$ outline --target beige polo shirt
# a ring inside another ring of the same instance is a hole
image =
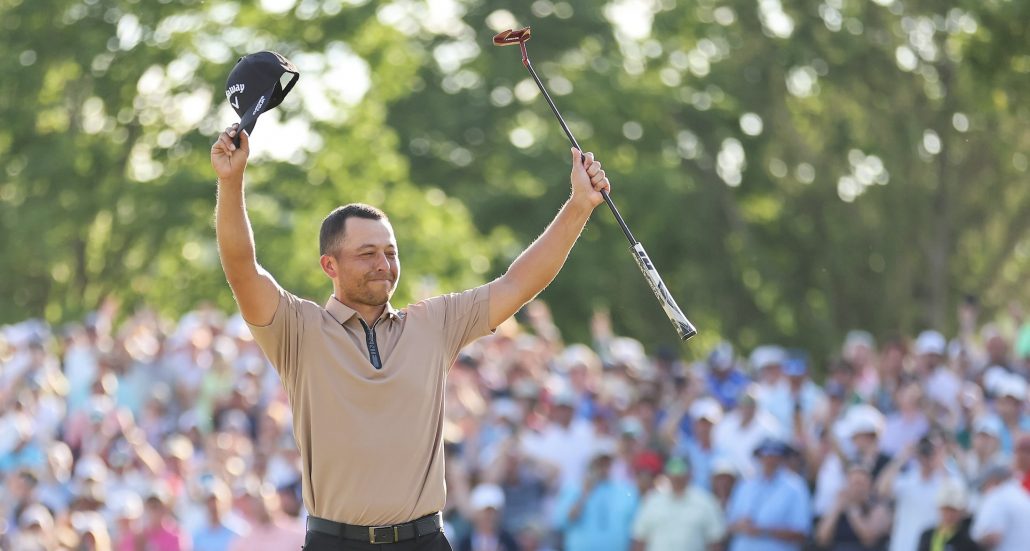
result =
[[[465,292],[429,298],[399,311],[389,307],[369,330],[376,336],[373,343],[358,314],[331,296],[325,308],[282,290],[273,320],[266,326],[249,325],[254,337],[281,377],[293,411],[293,429],[302,460],[304,505],[313,516],[355,525],[378,526],[406,522],[443,509],[445,501],[444,460],[442,437],[445,376],[462,346],[490,332],[488,312],[489,289],[485,285]],[[372,350],[378,353],[381,370],[374,367]]]

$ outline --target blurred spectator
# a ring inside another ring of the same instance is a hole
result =
[[[810,532],[812,518],[809,492],[803,479],[785,467],[785,462],[791,450],[784,442],[774,439],[766,439],[754,450],[761,466],[757,474],[741,481],[733,491],[727,515],[731,535],[729,551],[799,551]]]
[[[470,499],[470,504],[473,514],[471,531],[455,545],[456,551],[521,551],[513,536],[501,527],[500,516],[505,504],[504,492],[501,488],[493,484],[481,484],[473,490]]]
[[[846,484],[840,491],[834,503],[820,521],[815,534],[816,542],[829,551],[881,551],[884,547],[884,542],[890,530],[891,514],[888,507],[877,498],[873,491],[873,476],[868,467],[860,463],[853,463],[848,467]]]
[[[711,486],[711,491],[724,514],[728,511],[731,496],[739,478],[739,472],[733,463],[727,459],[721,458],[715,461],[712,466]]]
[[[633,551],[705,551],[721,540],[725,534],[725,523],[722,510],[709,492],[692,484],[689,463],[684,457],[674,456],[667,461],[664,470],[667,482],[645,497],[633,523]]]
[[[981,547],[972,538],[970,534],[970,528],[972,521],[967,510],[969,502],[965,488],[962,484],[956,481],[948,481],[942,485],[936,498],[936,503],[939,509],[939,522],[933,527],[928,529],[921,534],[916,551],[981,551]]]
[[[930,429],[930,423],[923,410],[923,394],[919,384],[914,382],[903,385],[898,391],[897,398],[897,411],[887,417],[881,448],[887,455],[894,456],[915,443]]]
[[[980,482],[982,498],[976,510],[970,532],[972,536],[983,548],[995,551],[1024,551],[1030,542],[1030,496],[1020,486],[1019,481],[1013,478],[1012,470],[1006,466],[995,466],[987,471]]]
[[[1030,434],[1023,434],[1017,441],[1015,447],[1015,454],[1014,466],[1017,477],[1021,477],[1024,489],[1030,492]]]
[[[305,540],[305,533],[303,528],[284,521],[280,506],[278,495],[270,485],[258,483],[252,480],[247,485],[241,498],[244,513],[250,524],[249,533],[232,541],[229,547],[230,551],[272,551],[299,548]]]
[[[146,498],[140,517],[136,517],[137,510],[126,518],[135,518],[138,522],[127,526],[128,530],[123,533],[116,547],[117,551],[134,551],[138,549],[144,549],[156,551],[188,551],[190,547],[190,542],[180,528],[177,521],[172,517],[169,500],[170,496],[166,489],[158,487]]]
[[[192,543],[193,551],[228,551],[231,543],[246,531],[246,526],[243,526],[229,518],[232,497],[228,486],[222,481],[218,479],[212,479],[201,491],[204,502],[206,518],[202,526],[194,531],[192,535]]]
[[[605,314],[595,316],[594,347],[562,344],[560,329],[539,302],[527,310],[525,326],[514,320],[462,351],[448,377],[444,422],[447,530],[456,543],[473,530],[479,516],[471,500],[474,487],[493,483],[506,501],[495,518],[524,551],[553,551],[563,542],[571,548],[624,551],[629,545],[635,503],[676,499],[662,472],[669,456],[681,456],[690,467],[684,498],[709,487],[717,508],[751,528],[776,515],[798,522],[797,532],[770,521],[767,526],[786,539],[769,538],[736,521],[728,549],[796,549],[814,519],[820,536],[844,546],[849,527],[857,539],[874,513],[889,512],[894,522],[889,549],[944,551],[947,541],[958,550],[970,525],[952,486],[963,478],[974,488],[960,497],[972,505],[999,497],[975,495],[976,484],[999,465],[1009,467],[1030,493],[1030,421],[1027,398],[1030,323],[1015,340],[1005,319],[978,329],[968,308],[950,345],[940,334],[913,339],[916,355],[909,355],[904,335],[886,340],[879,353],[871,335],[853,331],[844,339],[840,358],[824,366],[804,363],[807,352],[766,345],[753,350],[750,376],[727,341],[692,366],[665,348],[650,359],[640,342],[615,335]],[[126,312],[119,327],[113,302],[82,323],[54,331],[36,319],[0,329],[0,549],[128,549],[167,530],[181,547],[222,550],[241,545],[260,550],[282,532],[286,548],[299,546],[306,514],[299,486],[300,465],[286,394],[238,315],[228,318],[207,305],[174,321],[148,311]],[[782,460],[775,476],[751,475],[767,460],[752,453],[769,436],[786,439],[798,454]],[[778,492],[799,487],[796,471],[816,496],[780,500]],[[877,480],[875,497],[859,500],[865,480]],[[921,458],[919,441],[928,433],[935,453]],[[277,498],[279,505],[255,503],[254,492]],[[159,490],[161,496],[148,504],[145,523],[143,499]],[[926,505],[943,491],[939,511]]]
[[[960,483],[945,467],[944,450],[934,438],[924,437],[914,446],[910,446],[896,456],[884,470],[878,482],[878,494],[894,500],[894,514],[889,551],[907,551],[915,547],[922,532],[938,523],[936,508],[926,506],[934,502],[943,484],[950,480]],[[915,464],[909,467],[909,465],[915,455]]]
[[[638,496],[634,486],[612,480],[610,476],[611,463],[615,451],[613,443],[602,443],[596,450],[594,457],[590,461],[587,473],[582,480],[564,487],[558,498],[554,515],[556,527],[563,533],[564,551],[625,551],[629,549],[631,525],[637,506]]]
[[[715,447],[732,460],[741,472],[748,473],[753,471],[753,453],[761,442],[769,438],[779,438],[782,434],[782,428],[774,417],[766,411],[759,409],[757,399],[758,387],[752,385],[740,396],[738,407],[725,416],[714,430],[713,436]]]
[[[707,371],[706,378],[706,383],[710,394],[719,401],[724,408],[731,409],[737,405],[737,400],[745,388],[751,384],[750,379],[737,368],[734,348],[730,343],[722,341],[710,353],[706,362]]]

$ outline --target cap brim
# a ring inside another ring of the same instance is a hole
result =
[[[239,124],[239,128],[246,131],[248,136],[252,136],[258,117],[263,113],[271,109],[275,105],[272,105],[272,99],[275,92],[276,86],[273,86],[262,93],[260,97],[244,112]],[[234,139],[234,145],[239,146],[239,132]]]

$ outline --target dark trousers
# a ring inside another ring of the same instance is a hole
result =
[[[303,551],[453,551],[442,531],[395,543],[383,544],[373,544],[369,542],[345,539],[309,530],[306,535]]]

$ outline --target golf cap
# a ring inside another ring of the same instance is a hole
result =
[[[791,448],[787,443],[775,438],[765,438],[755,449],[753,454],[757,457],[768,457],[772,456],[779,457],[786,457],[791,454]]]
[[[278,53],[266,51],[256,53],[244,56],[239,59],[227,79],[225,94],[227,99],[241,119],[240,128],[252,134],[258,116],[280,104],[299,78],[299,72],[291,62]]]
[[[985,434],[1000,440],[1004,429],[1001,419],[992,415],[988,415],[977,420],[974,425],[974,434]]]
[[[696,421],[702,420],[706,420],[713,424],[717,424],[722,420],[723,414],[723,410],[718,401],[713,398],[705,397],[697,400],[689,407],[689,414],[692,419]]]
[[[505,497],[502,489],[498,486],[494,484],[480,484],[473,489],[469,500],[471,508],[475,511],[480,511],[490,508],[497,510],[503,509],[505,502]]]
[[[927,355],[932,354],[944,356],[946,352],[947,342],[942,333],[932,330],[925,330],[917,338],[915,345],[915,351],[916,355]]]
[[[684,456],[674,456],[669,458],[664,467],[665,474],[672,476],[682,476],[687,475],[690,469],[689,461]]]
[[[956,480],[946,479],[942,484],[937,494],[936,499],[938,507],[945,507],[963,511],[967,508],[969,501],[969,497],[964,485]]]

